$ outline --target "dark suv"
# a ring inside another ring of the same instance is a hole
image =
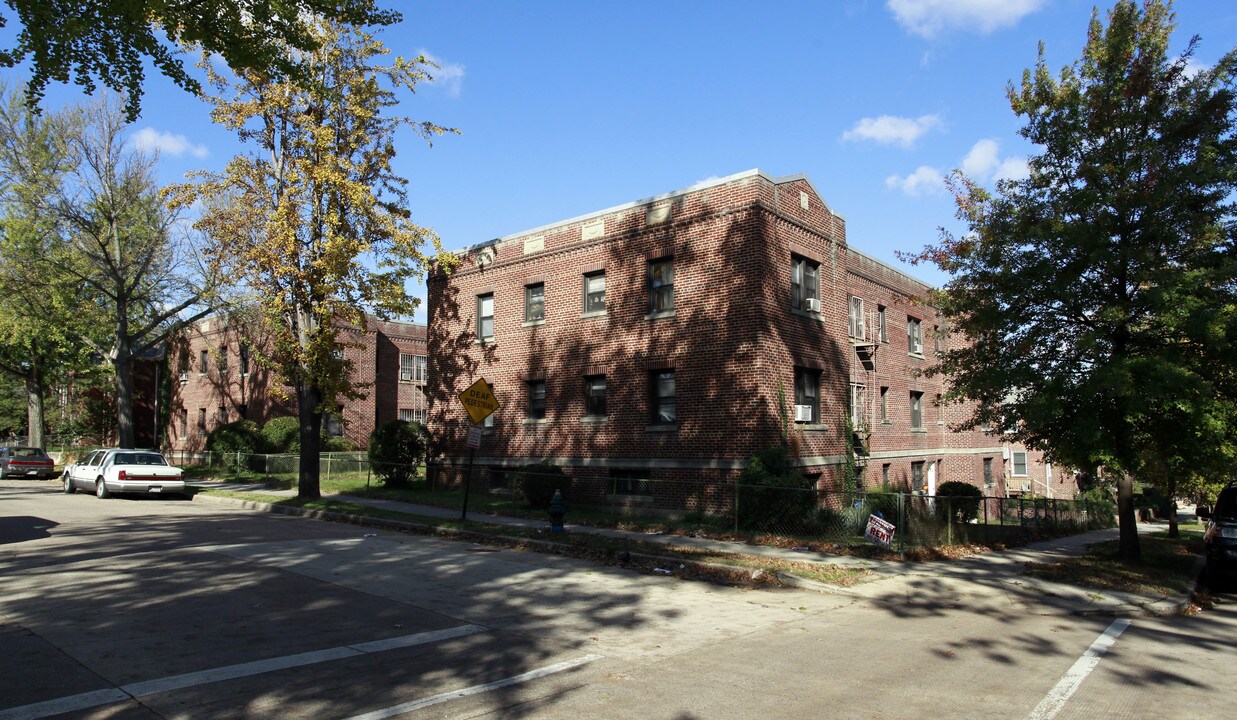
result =
[[[1206,559],[1206,570],[1209,584],[1216,590],[1232,584],[1237,580],[1237,484],[1230,484],[1221,491],[1214,508],[1198,507],[1198,516],[1206,521],[1204,539]]]

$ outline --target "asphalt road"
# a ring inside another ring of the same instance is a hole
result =
[[[0,482],[0,718],[581,718],[981,717],[1036,718],[1226,717],[1231,713],[1237,650],[1237,597],[1198,617],[1124,620],[1006,612],[923,596],[904,603],[872,603],[841,594],[728,588],[592,565],[582,561],[259,513],[169,498],[100,500],[88,495],[61,496],[52,483]]]

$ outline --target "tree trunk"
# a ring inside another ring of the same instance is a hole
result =
[[[298,415],[300,422],[300,444],[298,490],[298,499],[312,500],[321,498],[319,475],[320,471],[320,436],[322,415],[319,407],[322,399],[321,391],[303,380],[298,389]]]
[[[127,449],[134,448],[135,444],[133,421],[132,392],[132,359],[126,346],[119,351],[114,361],[116,396],[118,447]]]
[[[28,394],[27,401],[28,429],[28,445],[34,447],[45,448],[44,427],[44,390],[41,380],[41,375],[36,365],[30,371],[25,380],[26,389]]]
[[[1131,477],[1124,473],[1120,473],[1117,480],[1118,519],[1119,523],[1119,558],[1124,561],[1136,561],[1140,559],[1140,546],[1137,528],[1133,496],[1133,482]]]

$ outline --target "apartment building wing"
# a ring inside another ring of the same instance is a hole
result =
[[[475,462],[499,471],[543,459],[562,465],[572,477],[577,502],[640,502],[666,508],[720,509],[729,496],[699,492],[702,483],[720,488],[732,482],[753,453],[788,440],[799,467],[822,487],[838,487],[848,455],[858,458],[865,488],[882,484],[928,491],[950,479],[1001,478],[988,489],[1004,491],[1008,460],[999,437],[950,431],[950,414],[965,410],[942,405],[943,380],[922,375],[948,337],[923,283],[847,247],[845,223],[803,175],[775,177],[753,170],[471,246],[454,274],[429,278],[430,419],[446,468],[463,462],[468,419],[455,395],[481,377],[491,384],[502,408],[485,425]]]
[[[295,394],[263,359],[268,347],[268,337],[258,326],[217,315],[196,323],[173,342],[168,357],[172,376],[167,444],[173,450],[203,450],[207,435],[219,425],[247,418],[261,424],[275,417],[297,414]],[[353,362],[354,382],[364,396],[356,400],[339,399],[324,421],[328,434],[344,436],[360,448],[367,446],[369,434],[378,425],[397,418],[425,422],[429,413],[425,391],[428,369],[424,325],[382,320],[368,317],[365,330],[353,329],[341,333],[343,357]]]

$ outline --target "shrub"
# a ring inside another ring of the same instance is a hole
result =
[[[801,526],[815,508],[816,497],[809,483],[791,463],[788,448],[774,447],[753,455],[738,479],[739,527],[752,530],[794,529]]]
[[[369,440],[368,457],[374,473],[387,487],[407,487],[415,475],[418,466],[424,461],[428,440],[428,434],[425,427],[421,423],[393,420],[378,427],[370,435]]]
[[[556,490],[563,490],[565,496],[570,484],[570,477],[558,466],[543,462],[526,465],[518,469],[511,481],[512,490],[518,496],[523,498],[532,509],[547,509]]]
[[[264,453],[298,453],[300,448],[300,423],[299,418],[292,416],[283,416],[270,419],[261,429],[261,448]]]
[[[983,494],[979,488],[966,482],[956,481],[942,483],[937,489],[936,514],[939,519],[946,520],[956,523],[966,523],[977,519]]]
[[[340,453],[341,452],[351,452],[357,449],[355,442],[348,438],[341,436],[327,436],[322,439],[320,446],[320,452]]]
[[[259,446],[259,427],[255,422],[248,420],[241,420],[218,426],[208,434],[205,445],[205,449],[212,452],[225,453],[240,453],[248,455],[256,452]]]
[[[1083,501],[1090,517],[1090,522],[1101,527],[1112,527],[1116,525],[1116,514],[1117,508],[1116,501],[1110,489],[1097,485],[1080,494],[1077,499]]]

